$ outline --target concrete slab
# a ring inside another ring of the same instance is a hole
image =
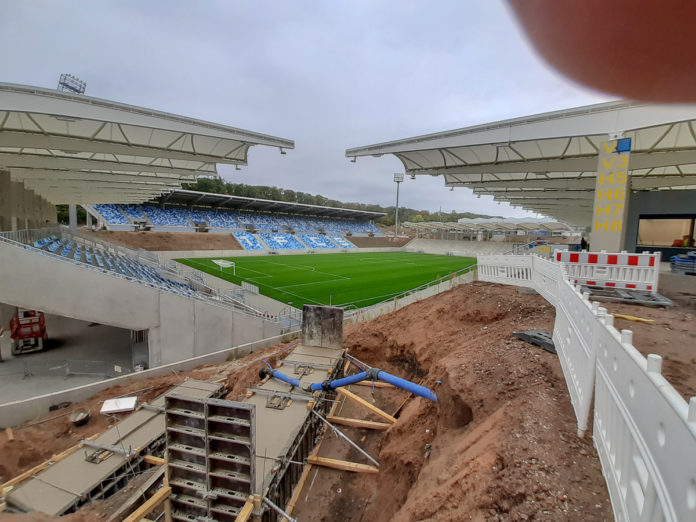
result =
[[[124,468],[128,473],[128,458],[124,455],[114,453],[107,459],[98,463],[92,463],[85,460],[85,455],[95,450],[86,447],[73,453],[57,463],[23,482],[12,491],[8,497],[8,502],[26,511],[39,511],[52,515],[61,515],[85,498],[90,498],[90,494],[104,482]],[[118,446],[127,451],[139,453],[163,436],[165,432],[164,413],[143,408],[124,418],[97,438],[94,442],[101,445]],[[153,406],[164,406],[164,397],[171,393],[183,394],[196,397],[210,397],[216,394],[222,385],[200,381],[189,380],[175,387],[151,402]]]

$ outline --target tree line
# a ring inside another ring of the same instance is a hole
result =
[[[199,178],[196,183],[186,184],[182,188],[203,192],[232,195],[253,198],[324,206],[345,208],[357,210],[386,213],[387,215],[375,221],[387,227],[395,224],[395,206],[385,206],[355,202],[343,202],[318,195],[271,186],[253,185],[230,183],[218,178]],[[457,212],[453,210],[449,212],[431,212],[427,210],[420,210],[399,206],[399,222],[409,221],[414,222],[452,222],[462,218],[491,217],[486,215],[464,212]]]

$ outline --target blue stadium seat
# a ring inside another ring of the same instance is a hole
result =
[[[233,234],[234,236],[245,250],[265,250],[265,248],[258,240],[254,235],[248,232],[234,232]]]
[[[109,204],[95,204],[94,208],[105,220],[109,224],[127,224],[130,222],[128,220],[119,209],[117,205]]]
[[[283,233],[264,233],[262,232],[257,235],[272,249],[279,249],[300,250],[307,248],[291,234]]]
[[[310,248],[315,249],[333,249],[338,248],[336,244],[330,240],[327,236],[316,234],[298,234],[299,239],[304,243]]]

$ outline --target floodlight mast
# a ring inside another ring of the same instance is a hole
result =
[[[404,173],[394,173],[394,181],[397,187],[396,198],[395,221],[395,237],[398,237],[399,231],[399,222],[398,218],[399,206],[399,189],[400,183],[404,182]]]
[[[84,94],[86,89],[86,83],[73,75],[64,73],[60,75],[57,90],[65,92],[69,92],[75,94]]]

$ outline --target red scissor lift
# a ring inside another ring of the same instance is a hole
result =
[[[42,350],[47,339],[44,313],[34,310],[22,310],[13,316],[10,322],[10,327],[11,337],[13,341],[12,352],[15,355]]]

